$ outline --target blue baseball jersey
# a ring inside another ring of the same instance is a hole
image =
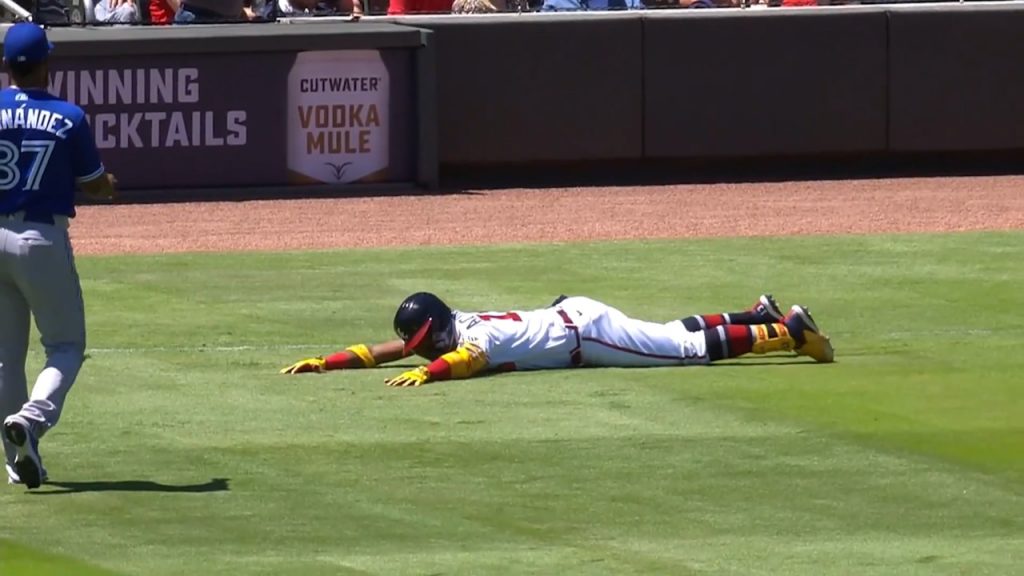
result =
[[[75,216],[75,196],[76,183],[87,182],[103,175],[105,170],[101,162],[92,131],[82,109],[43,90],[11,88],[0,90],[0,215],[22,211],[35,215],[56,215]]]

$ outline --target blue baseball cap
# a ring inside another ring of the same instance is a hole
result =
[[[4,59],[9,63],[38,63],[46,60],[50,52],[53,48],[53,44],[48,41],[45,30],[37,24],[23,22],[15,24],[8,29],[3,43]]]

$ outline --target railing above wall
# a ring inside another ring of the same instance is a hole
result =
[[[661,11],[696,10],[700,12],[722,9],[774,9],[792,7],[806,8],[814,7],[926,5],[938,6],[991,4],[1020,5],[1022,0],[814,0],[317,0],[315,10],[286,12],[276,8],[278,0],[245,0],[245,12],[233,17],[221,17],[224,22],[240,23],[351,20],[362,18],[372,19],[432,15],[567,14],[571,15],[620,13],[626,11],[657,12]],[[157,0],[131,0],[137,7],[137,18],[129,22],[120,20],[103,22],[97,17],[96,0],[0,0],[0,20],[32,20],[50,25],[149,25],[158,23],[150,15],[150,3]],[[66,8],[64,15],[54,11],[58,5]]]

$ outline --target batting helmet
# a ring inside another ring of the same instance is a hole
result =
[[[454,327],[451,309],[436,295],[426,292],[418,292],[407,297],[399,306],[394,319],[394,331],[405,343],[405,353],[420,348],[416,352],[426,357],[435,357],[451,350],[454,344]]]

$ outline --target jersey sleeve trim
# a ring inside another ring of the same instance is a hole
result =
[[[106,170],[104,165],[101,164],[97,170],[92,173],[88,175],[76,178],[76,182],[80,184],[89,182],[98,178],[104,174]]]

